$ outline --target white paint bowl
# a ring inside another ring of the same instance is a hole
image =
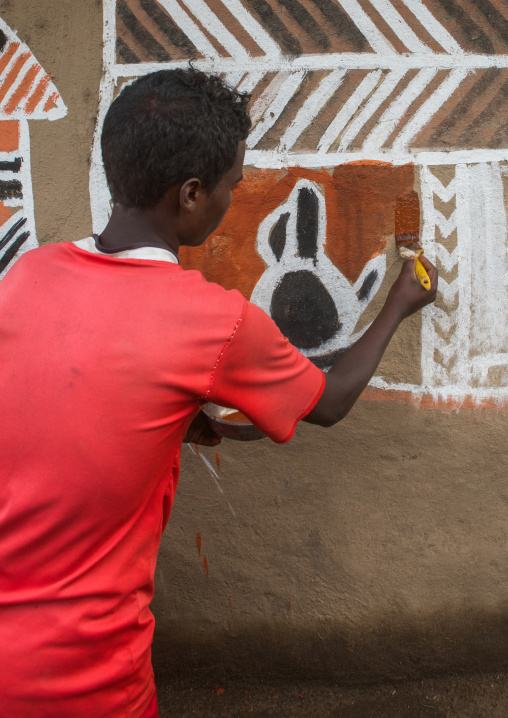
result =
[[[245,422],[228,421],[226,417],[237,412],[234,408],[223,407],[209,402],[202,407],[203,412],[211,419],[212,426],[215,432],[222,437],[240,441],[251,441],[266,438],[265,434],[253,424],[249,421]]]

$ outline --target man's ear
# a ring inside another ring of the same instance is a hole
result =
[[[180,207],[187,212],[194,212],[196,209],[202,194],[204,192],[201,181],[197,178],[191,178],[183,183],[180,189],[180,194],[179,198],[180,202]]]

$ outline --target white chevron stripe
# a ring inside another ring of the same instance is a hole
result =
[[[285,108],[288,102],[298,89],[306,73],[302,71],[288,75],[276,96],[268,107],[265,113],[248,137],[247,142],[247,148],[253,148],[265,134],[275,123]]]
[[[451,253],[442,245],[436,242],[435,248],[436,258],[438,258],[445,270],[445,271],[450,272],[456,267],[458,263],[460,258],[458,249],[458,245]]]
[[[367,75],[345,103],[325,132],[319,142],[318,148],[318,152],[327,152],[351,119],[361,104],[369,95],[374,89],[378,83],[382,75],[381,71],[378,70]]]
[[[447,53],[459,53],[463,54],[463,50],[453,37],[435,17],[431,13],[421,0],[401,0],[415,16],[420,23],[441,46]]]
[[[441,199],[445,203],[449,202],[456,193],[457,184],[455,178],[445,187],[437,177],[428,170],[426,170],[426,181],[433,193]]]
[[[449,369],[449,365],[452,359],[457,358],[457,347],[453,344],[449,344],[445,341],[441,339],[438,334],[435,334],[433,338],[434,346],[434,351],[438,351],[440,354],[442,359],[439,363]]]
[[[459,285],[456,279],[449,283],[448,283],[441,277],[439,277],[439,291],[442,297],[444,303],[449,306],[453,304],[456,298],[459,291]]]
[[[411,81],[405,89],[383,114],[375,127],[363,143],[362,150],[366,151],[383,147],[387,139],[397,126],[410,106],[417,98],[436,74],[437,70],[433,68],[427,68],[420,71]]]
[[[388,24],[392,30],[405,45],[410,52],[419,52],[425,54],[432,52],[418,37],[388,0],[370,0],[371,3]]]
[[[433,218],[435,226],[439,228],[440,231],[443,238],[449,237],[452,232],[457,228],[457,213],[455,209],[447,220],[440,211],[435,210],[434,213]],[[438,246],[436,243],[436,247]]]
[[[290,149],[296,141],[333,95],[342,82],[347,71],[343,70],[336,70],[327,75],[320,83],[316,89],[306,100],[280,140],[279,150]]]
[[[158,0],[159,4],[165,9],[179,27],[188,37],[198,50],[202,54],[208,59],[218,59],[220,55],[209,41],[204,34],[180,5],[176,0]]]
[[[468,74],[468,71],[464,69],[456,69],[449,74],[437,89],[419,109],[398,136],[393,145],[394,151],[401,151],[406,150],[410,142],[427,123],[459,86]]]
[[[224,4],[236,18],[256,43],[266,54],[270,58],[276,58],[280,56],[281,52],[280,48],[270,35],[262,26],[245,8],[239,0],[223,0]]]
[[[364,125],[376,111],[385,99],[387,99],[405,74],[405,70],[394,70],[387,75],[379,86],[373,93],[360,112],[353,120],[344,133],[339,144],[338,151],[346,151],[349,145],[360,131]]]
[[[396,54],[395,50],[391,44],[379,30],[374,23],[361,7],[357,0],[338,0],[339,2],[368,41],[372,48],[377,53],[383,53]]]
[[[229,54],[239,62],[247,62],[249,58],[249,54],[246,50],[234,36],[211,10],[204,0],[182,0],[195,17],[199,19],[208,32],[216,38]]]
[[[433,312],[432,321],[438,326],[445,332],[448,333],[457,323],[457,319],[454,315],[450,315],[445,312],[440,308],[434,307]]]

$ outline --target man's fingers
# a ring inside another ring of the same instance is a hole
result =
[[[432,274],[436,273],[437,275],[437,270],[435,266],[428,259],[425,255],[419,255],[419,259],[429,275],[432,273]]]

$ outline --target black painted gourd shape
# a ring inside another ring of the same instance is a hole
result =
[[[307,180],[299,180],[288,199],[262,222],[258,231],[257,250],[266,263],[266,270],[253,291],[251,300],[270,314],[284,335],[319,366],[325,368],[331,364],[336,356],[360,336],[354,333],[358,319],[377,291],[385,274],[386,260],[381,254],[368,262],[356,283],[352,285],[327,257],[323,249],[326,233],[326,214],[324,198],[318,186]]]

